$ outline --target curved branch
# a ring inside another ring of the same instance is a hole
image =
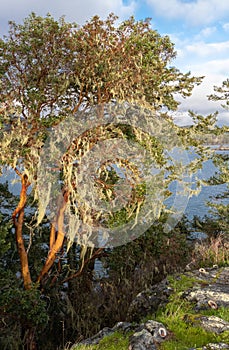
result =
[[[104,249],[105,248],[98,248],[94,254],[92,256],[85,260],[83,264],[77,272],[66,278],[61,282],[64,283],[72,279],[81,275],[86,265],[91,261],[101,256]]]
[[[30,185],[30,183],[28,180],[28,176],[25,174],[21,174],[17,168],[15,168],[15,172],[20,176],[21,180],[21,184],[22,186],[20,194],[20,200],[17,207],[14,211],[12,215],[12,217],[15,227],[17,224],[17,217],[22,209],[24,209],[26,203],[27,197],[27,190]]]
[[[54,238],[53,234],[55,234],[53,225],[52,224],[51,230],[51,234],[52,236],[50,250],[49,254],[37,280],[39,282],[41,282],[42,278],[46,275],[52,266],[56,258],[57,253],[59,252],[63,245],[65,236],[63,228],[64,218],[64,214],[68,200],[68,196],[69,196],[68,192],[65,192],[63,197],[61,206],[58,215],[57,223],[58,229],[56,240],[54,242]]]
[[[31,275],[30,275],[28,259],[28,255],[26,251],[24,242],[22,228],[23,230],[24,216],[24,208],[26,203],[27,195],[27,190],[30,184],[28,180],[28,176],[25,174],[21,174],[18,169],[15,168],[15,172],[20,176],[21,180],[21,184],[22,186],[20,196],[20,200],[17,207],[14,211],[12,215],[13,222],[15,227],[16,239],[17,246],[18,252],[20,258],[21,270],[23,280],[25,289],[30,289],[32,284]]]

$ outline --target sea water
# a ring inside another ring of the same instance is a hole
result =
[[[201,189],[199,194],[191,197],[188,201],[185,202],[184,214],[186,215],[188,219],[192,219],[196,215],[202,218],[206,215],[211,216],[209,209],[208,202],[217,202],[217,197],[222,194],[227,190],[227,183],[219,185],[203,186]],[[8,188],[10,192],[14,195],[19,195],[21,187],[20,180],[17,174],[12,170],[4,171],[0,179],[0,183],[4,183],[8,182]],[[212,161],[208,160],[203,164],[203,168],[197,173],[197,178],[206,180],[215,174],[217,170]],[[176,183],[172,183],[169,188],[172,193],[171,197],[165,200],[165,204],[168,208],[172,206],[176,195]],[[225,154],[229,154],[228,150],[223,151],[217,151],[217,153]],[[0,206],[0,211],[4,212],[3,203]],[[224,202],[225,204],[229,204],[229,199],[227,198]],[[179,205],[179,199],[176,204]]]

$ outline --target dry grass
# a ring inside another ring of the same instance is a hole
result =
[[[220,234],[216,237],[211,237],[209,240],[201,242],[196,243],[193,252],[193,258],[198,264],[203,265],[209,265],[216,264],[220,266],[222,266],[229,265],[229,241],[228,237],[225,236],[227,235]]]

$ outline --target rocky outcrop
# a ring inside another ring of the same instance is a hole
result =
[[[104,328],[95,335],[92,337],[84,340],[80,342],[80,344],[85,345],[94,345],[99,343],[103,338],[112,334],[116,332],[116,331],[120,331],[124,333],[131,332],[129,331],[133,331],[138,328],[132,324],[128,322],[119,322],[112,328],[106,327]]]
[[[216,310],[220,307],[229,308],[229,267],[219,269],[216,265],[212,268],[201,268],[198,270],[192,272],[189,274],[198,281],[192,288],[183,293],[184,298],[194,303],[194,310],[198,313],[195,319],[198,325],[199,325],[207,331],[218,335],[225,332],[227,340],[226,342],[212,343],[207,344],[201,348],[193,348],[189,350],[214,350],[229,349],[229,322],[217,316],[204,316],[199,314],[202,310],[206,310],[210,308]]]
[[[127,319],[132,322],[138,322],[144,317],[149,314],[153,314],[161,307],[165,306],[168,301],[169,296],[172,294],[173,290],[169,285],[168,279],[164,279],[163,281],[140,293],[136,297],[132,302],[129,307],[127,315]]]
[[[195,307],[196,311],[208,308],[209,307],[218,309],[217,308],[221,306],[229,307],[229,266],[222,269],[218,269],[217,267],[207,269],[201,268],[199,270],[191,272],[190,275],[201,281],[198,285],[198,282],[192,289],[187,291],[184,295],[187,300],[195,302],[196,306]]]
[[[221,306],[229,307],[229,266],[222,269],[220,269],[216,265],[215,267],[206,269],[202,268],[196,271],[183,273],[188,277],[195,278],[197,282],[195,286],[185,292],[183,296],[190,301],[195,302],[196,306],[195,307],[196,311],[209,308],[217,308]],[[159,307],[165,306],[168,301],[169,296],[174,292],[166,278],[165,280],[138,294],[129,307],[127,318],[130,321],[135,321],[137,322],[148,314],[152,314],[156,312]]]
[[[184,320],[187,324],[191,322],[195,327],[195,324],[204,329],[217,335],[225,334],[223,342],[206,344],[201,348],[191,348],[188,350],[214,350],[229,349],[229,322],[215,315],[208,316],[201,314],[202,310],[212,309],[216,310],[220,307],[229,308],[229,266],[221,269],[215,266],[212,268],[201,268],[198,270],[190,272],[186,272],[182,275],[192,278],[194,282],[191,288],[184,291],[181,297],[185,300],[192,302],[194,314],[188,315]],[[169,301],[169,296],[174,292],[167,279],[138,294],[129,307],[127,318],[127,322],[119,322],[112,328],[105,328],[92,338],[84,340],[81,344],[98,344],[102,338],[117,331],[124,333],[132,332],[132,334],[129,338],[129,346],[128,350],[157,350],[160,343],[165,341],[173,336],[169,330],[162,324],[151,319],[144,323],[136,323],[149,314],[153,314],[161,307],[166,305]],[[180,279],[179,275],[174,278]]]
[[[127,333],[131,331],[133,332],[129,339],[129,346],[128,350],[157,350],[157,344],[162,342],[167,338],[168,332],[162,323],[157,322],[153,320],[148,320],[148,321],[139,325],[127,322],[120,322],[116,324],[112,329],[107,327],[103,329],[94,336],[85,340],[80,343],[82,345],[94,345],[99,343],[103,338],[112,334],[118,331],[123,333]]]

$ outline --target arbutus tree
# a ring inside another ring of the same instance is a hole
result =
[[[58,252],[63,249],[65,238],[64,226],[65,214],[67,210],[71,218],[76,214],[81,216],[82,220],[94,222],[105,222],[112,227],[114,221],[128,222],[129,218],[137,217],[145,198],[144,183],[139,181],[137,189],[133,190],[128,210],[123,213],[121,210],[107,218],[83,205],[76,210],[72,203],[76,203],[78,199],[77,178],[75,174],[73,161],[85,155],[98,141],[117,137],[138,142],[159,164],[163,165],[163,147],[155,138],[141,132],[134,123],[134,111],[129,115],[132,126],[115,123],[99,125],[92,132],[90,129],[75,139],[69,139],[68,148],[58,164],[54,164],[53,173],[57,172],[62,185],[57,203],[54,203],[55,211],[50,228],[49,253],[42,269],[36,280],[32,280],[30,272],[29,256],[23,235],[24,217],[28,189],[32,186],[34,198],[39,201],[38,222],[44,217],[46,205],[41,203],[41,199],[45,201],[44,193],[38,199],[38,171],[40,167],[41,153],[54,127],[59,126],[60,133],[64,121],[70,116],[75,120],[90,108],[98,107],[93,115],[99,120],[107,113],[106,104],[123,102],[140,106],[139,112],[144,108],[154,113],[162,107],[168,110],[176,110],[178,103],[175,98],[177,94],[183,97],[190,96],[194,86],[201,83],[202,77],[194,77],[189,73],[182,73],[170,64],[177,54],[168,36],[162,36],[156,31],[151,29],[149,20],[137,21],[132,17],[120,24],[116,24],[117,17],[111,14],[105,21],[96,16],[81,27],[74,23],[66,23],[62,17],[58,22],[48,15],[44,18],[32,14],[20,25],[10,22],[9,34],[0,40],[0,60],[1,92],[0,102],[1,150],[0,166],[13,168],[21,181],[20,200],[12,215],[21,267],[24,289],[30,289],[35,281],[44,286],[45,277],[54,264]],[[97,179],[98,192],[105,202],[114,199],[113,185],[118,181],[111,166],[111,162],[105,163]],[[81,252],[82,264],[78,271],[64,279],[65,281],[81,274],[86,263],[98,257],[104,251],[101,247],[85,255],[87,246],[82,244]],[[203,155],[203,148],[190,131],[183,130],[179,136],[187,148],[191,145]],[[121,168],[126,165],[135,180],[140,177],[138,172],[130,162],[118,159]],[[176,134],[178,129],[165,113],[160,113],[161,120],[165,119]],[[170,175],[168,182],[178,178],[174,168],[170,167]],[[189,167],[191,171],[198,167],[196,163]]]
[[[42,145],[47,128],[47,124],[52,125],[59,116],[55,114],[59,108],[63,112],[66,101],[63,100],[66,89],[66,79],[64,70],[67,66],[70,58],[70,50],[66,39],[70,37],[72,26],[65,23],[61,20],[59,24],[49,17],[44,20],[33,15],[25,21],[24,25],[11,24],[8,38],[1,41],[1,88],[2,92],[1,99],[1,132],[7,137],[2,139],[1,150],[1,163],[12,166],[20,177],[22,186],[19,204],[13,214],[13,218],[21,264],[22,274],[25,288],[31,288],[32,282],[29,270],[28,259],[24,244],[22,232],[24,212],[27,190],[30,184],[28,175],[34,179],[36,172],[36,166],[39,156],[39,149]],[[7,143],[11,144],[9,153]],[[18,171],[22,167],[22,172]]]

